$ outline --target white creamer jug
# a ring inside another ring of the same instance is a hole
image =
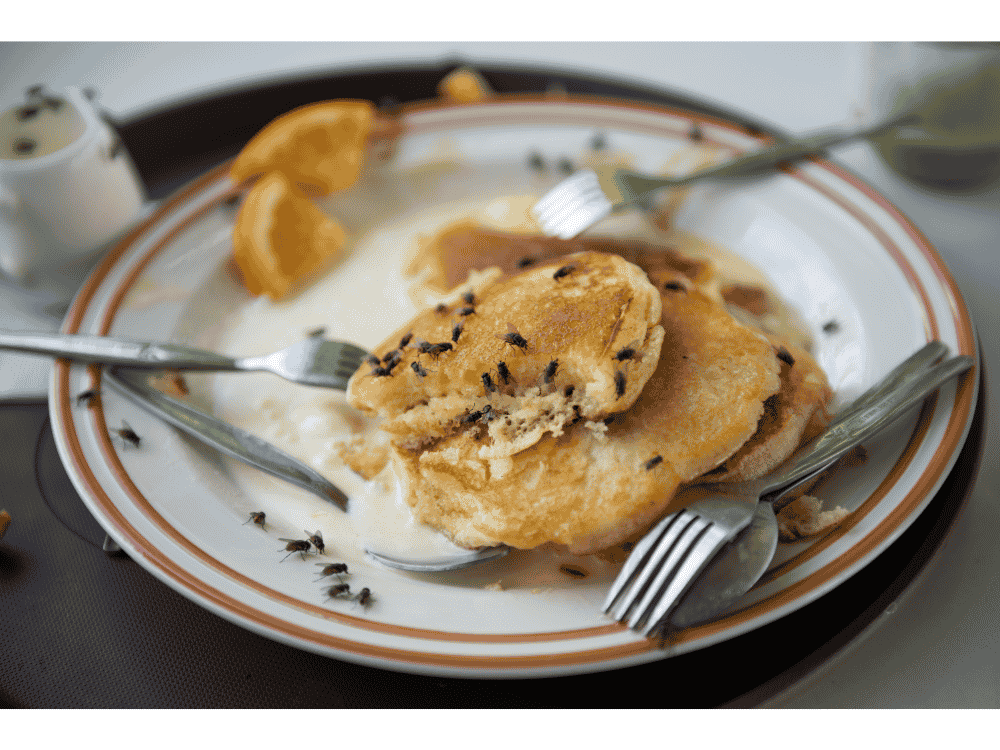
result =
[[[0,113],[0,270],[3,276],[23,287],[72,294],[103,250],[138,221],[144,202],[144,191],[130,158],[114,131],[80,89],[71,86],[61,95],[48,94],[37,87],[29,90],[27,101]]]

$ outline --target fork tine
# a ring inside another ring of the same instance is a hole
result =
[[[602,612],[609,613],[618,598],[627,590],[633,579],[646,565],[653,553],[657,543],[666,530],[676,521],[683,511],[670,514],[662,519],[653,529],[646,533],[633,549],[619,574],[614,581],[602,606]]]
[[[676,606],[680,599],[708,563],[725,543],[725,533],[713,524],[698,539],[658,598],[640,603],[639,608],[645,615],[645,625],[642,630],[642,635],[649,636]]]
[[[545,234],[565,239],[570,239],[612,212],[613,206],[601,188],[597,174],[591,170],[582,170],[560,183],[546,194],[531,210]]]
[[[610,615],[620,622],[625,622],[634,610],[636,605],[648,591],[650,582],[656,575],[664,561],[672,556],[679,545],[686,547],[687,542],[683,542],[690,526],[698,520],[698,516],[687,510],[678,512],[673,522],[656,541],[655,547],[642,562],[632,585]]]
[[[698,541],[711,524],[711,521],[699,515],[690,514],[691,520],[686,525],[683,532],[667,554],[656,560],[654,565],[648,566],[647,578],[652,579],[641,594],[641,598],[630,614],[627,623],[630,628],[639,630],[641,625],[645,623],[652,606],[658,601],[665,585],[675,574],[678,568],[687,557]]]

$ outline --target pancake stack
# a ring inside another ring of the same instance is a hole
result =
[[[442,531],[459,545],[472,548],[502,544],[527,549],[553,542],[581,555],[616,545],[640,532],[668,510],[679,489],[708,473],[713,480],[751,478],[767,472],[825,424],[831,392],[822,371],[806,350],[731,315],[710,262],[688,258],[674,250],[609,240],[565,241],[470,232],[441,258],[447,284],[459,277],[479,280],[455,287],[444,303],[426,310],[375,349],[374,358],[353,376],[347,394],[350,404],[381,419],[380,427],[391,435],[392,463],[416,518]],[[470,269],[494,266],[492,273],[468,276]]]

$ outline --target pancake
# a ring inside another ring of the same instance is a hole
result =
[[[764,402],[765,410],[755,433],[736,453],[706,475],[706,479],[719,482],[744,481],[761,477],[772,471],[790,457],[800,445],[819,434],[831,420],[828,408],[833,393],[824,373],[813,357],[804,349],[774,335],[768,337],[779,356],[781,385],[779,391]]]
[[[680,272],[701,289],[721,299],[715,269],[710,261],[689,257],[670,245],[654,245],[642,241],[611,238],[580,237],[567,240],[543,236],[519,234],[486,229],[469,220],[459,222],[445,229],[426,242],[411,261],[407,270],[412,275],[422,272],[426,275],[425,283],[442,292],[463,283],[473,271],[496,267],[505,275],[512,275],[532,266],[580,252],[599,252],[616,254],[647,272],[652,277],[658,270],[667,269]]]
[[[616,255],[590,252],[575,254],[491,283],[489,278],[471,287],[455,289],[450,302],[424,311],[374,350],[379,362],[360,368],[348,386],[348,400],[353,407],[382,417],[381,427],[401,443],[418,447],[474,423],[488,424],[491,444],[483,447],[484,457],[497,458],[524,450],[547,433],[557,435],[574,419],[599,420],[632,405],[657,365],[663,336],[660,295],[640,269]]]
[[[417,519],[441,530],[460,546],[475,547],[503,544],[529,549],[551,541],[581,555],[615,545],[648,525],[666,510],[677,488],[727,459],[756,432],[766,399],[778,391],[780,366],[773,346],[763,335],[736,322],[721,304],[695,287],[683,273],[663,271],[660,280],[663,338],[658,364],[633,406],[606,423],[580,419],[567,426],[560,436],[549,432],[526,449],[499,458],[487,452],[493,438],[487,425],[478,423],[418,446],[394,441],[392,451],[397,470],[404,479],[405,495]],[[628,379],[635,373],[625,365]]]

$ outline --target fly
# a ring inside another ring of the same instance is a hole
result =
[[[465,320],[459,320],[453,325],[451,333],[451,339],[452,343],[457,343],[459,338],[463,332]]]
[[[296,540],[281,538],[279,540],[287,543],[285,547],[281,551],[285,551],[289,553],[282,559],[281,563],[289,556],[297,552],[301,553],[304,559],[306,553],[311,549],[312,543],[308,540]]]
[[[638,352],[637,348],[638,344],[638,340],[626,346],[621,349],[614,355],[614,359],[619,362],[636,359]]]
[[[513,382],[513,378],[508,367],[505,362],[499,361],[497,364],[497,370],[500,382],[504,385],[507,385],[511,382]]]
[[[520,349],[523,351],[527,349],[528,343],[513,324],[507,323],[508,333],[502,336],[498,336],[503,342],[509,345]]]
[[[325,554],[325,545],[321,531],[311,532],[304,530],[304,532],[307,536],[308,539],[320,554]]]
[[[266,523],[266,514],[262,511],[258,511],[249,513],[249,518],[243,525],[253,522],[255,524],[266,530],[265,521]]]
[[[570,264],[557,269],[553,275],[553,279],[557,281],[567,276],[575,270],[575,265]]]
[[[350,593],[350,588],[348,584],[344,583],[340,583],[327,588],[326,593],[328,598],[333,598]]]
[[[76,397],[76,402],[77,406],[91,406],[97,398],[97,391],[93,389],[79,393]]]
[[[330,575],[342,575],[348,573],[348,567],[346,563],[332,563],[328,564],[324,563],[318,563],[315,565],[322,567],[319,575],[321,579]]]
[[[122,439],[124,447],[128,444],[136,448],[140,446],[141,440],[140,436],[131,428],[125,420],[122,420],[122,427],[112,431]]]
[[[559,365],[558,361],[557,359],[549,362],[543,373],[543,381],[547,384],[551,384]]]

